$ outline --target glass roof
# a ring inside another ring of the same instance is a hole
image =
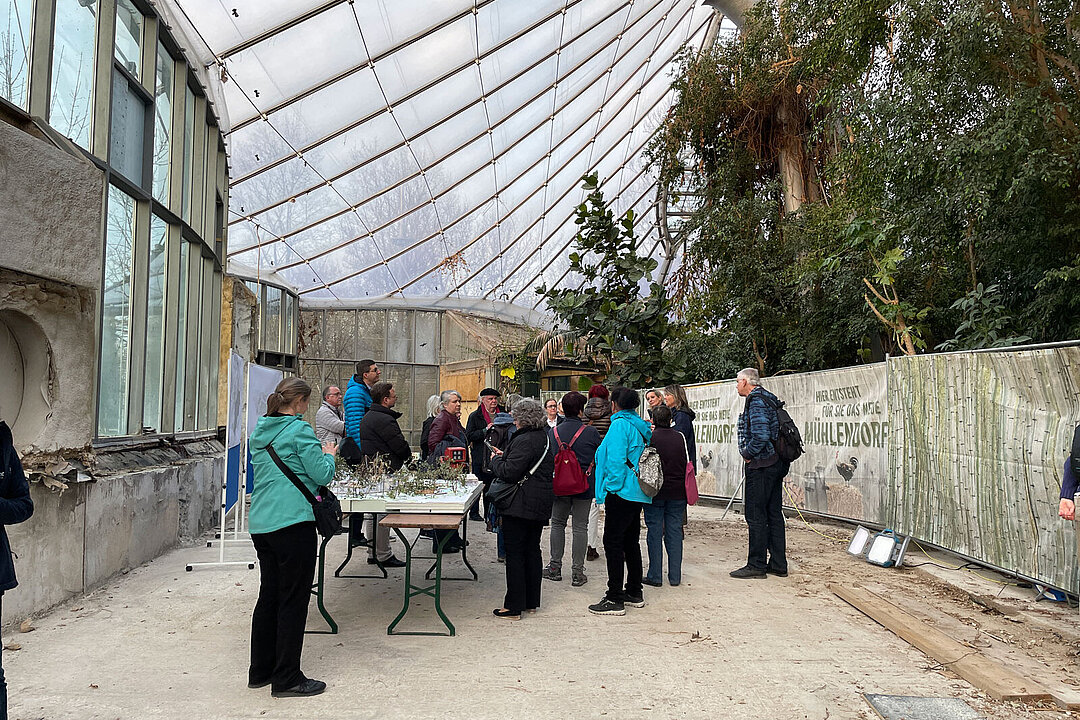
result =
[[[575,232],[573,212],[583,199],[580,177],[595,170],[617,215],[634,208],[643,249],[664,266],[665,244],[657,227],[657,186],[642,157],[645,144],[671,103],[672,56],[683,46],[700,49],[717,14],[696,0],[469,0],[364,0],[167,0],[198,59],[207,71],[230,157],[229,258],[235,262],[274,273],[298,289],[305,305],[393,304],[466,309],[534,323],[545,307],[534,288],[541,283],[563,287],[581,282],[568,272],[567,254]]]

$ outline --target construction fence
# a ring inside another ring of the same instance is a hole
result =
[[[886,527],[1060,589],[1078,592],[1075,526],[1056,515],[1063,471],[1074,428],[1080,423],[1080,342],[1006,351],[978,351],[893,358],[878,364],[766,378],[763,385],[784,400],[804,439],[805,454],[793,463],[785,482],[785,504],[809,511]],[[746,401],[736,393],[734,380],[686,386],[689,403],[696,413],[700,492],[716,498],[741,497],[743,463],[738,453],[736,423]]]

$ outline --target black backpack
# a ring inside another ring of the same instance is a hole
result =
[[[779,426],[778,435],[774,442],[774,448],[779,458],[785,462],[790,463],[799,458],[804,452],[803,443],[799,429],[794,421],[783,407],[783,402],[774,401],[765,396],[765,402],[776,411]]]

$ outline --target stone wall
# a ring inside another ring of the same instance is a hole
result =
[[[36,511],[27,523],[7,527],[20,586],[4,594],[2,624],[6,626],[105,584],[111,576],[146,563],[172,548],[198,537],[217,523],[225,458],[217,443],[208,443],[217,454],[198,457],[165,466],[112,475],[93,482],[73,483],[60,492],[35,481],[30,488]]]

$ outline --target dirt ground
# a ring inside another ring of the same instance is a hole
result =
[[[646,606],[621,617],[590,616],[585,607],[601,597],[606,579],[603,560],[587,563],[588,585],[545,581],[541,611],[516,622],[493,618],[504,591],[503,567],[495,562],[493,537],[472,523],[470,555],[480,575],[479,582],[447,582],[443,606],[459,632],[456,637],[386,636],[386,627],[401,607],[402,570],[392,570],[389,580],[329,579],[326,603],[342,628],[338,635],[308,634],[302,663],[308,675],[328,682],[328,692],[315,698],[273,699],[268,689],[245,688],[249,624],[258,586],[258,572],[232,567],[183,572],[186,562],[216,559],[217,549],[182,548],[116,579],[104,588],[32,620],[33,632],[18,632],[18,618],[4,634],[4,659],[12,719],[176,718],[876,718],[861,693],[959,697],[988,718],[1068,718],[1064,711],[994,701],[836,597],[827,584],[863,585],[1015,669],[1065,688],[1080,688],[1077,610],[1034,601],[1034,591],[1006,585],[992,573],[924,567],[883,570],[845,554],[848,527],[814,525],[843,542],[822,538],[797,519],[787,521],[791,576],[738,582],[726,574],[745,561],[746,529],[739,514],[720,521],[720,508],[691,508],[681,587],[645,588]],[[439,629],[429,598],[419,598],[402,628]],[[330,560],[344,557],[344,537],[330,543]],[[326,629],[312,602],[308,629]],[[229,557],[254,557],[250,548],[234,548]],[[910,563],[930,560],[913,547]],[[934,556],[935,563],[958,565],[959,560]],[[460,560],[451,559],[447,571],[460,571]],[[362,557],[350,569],[367,570]]]

